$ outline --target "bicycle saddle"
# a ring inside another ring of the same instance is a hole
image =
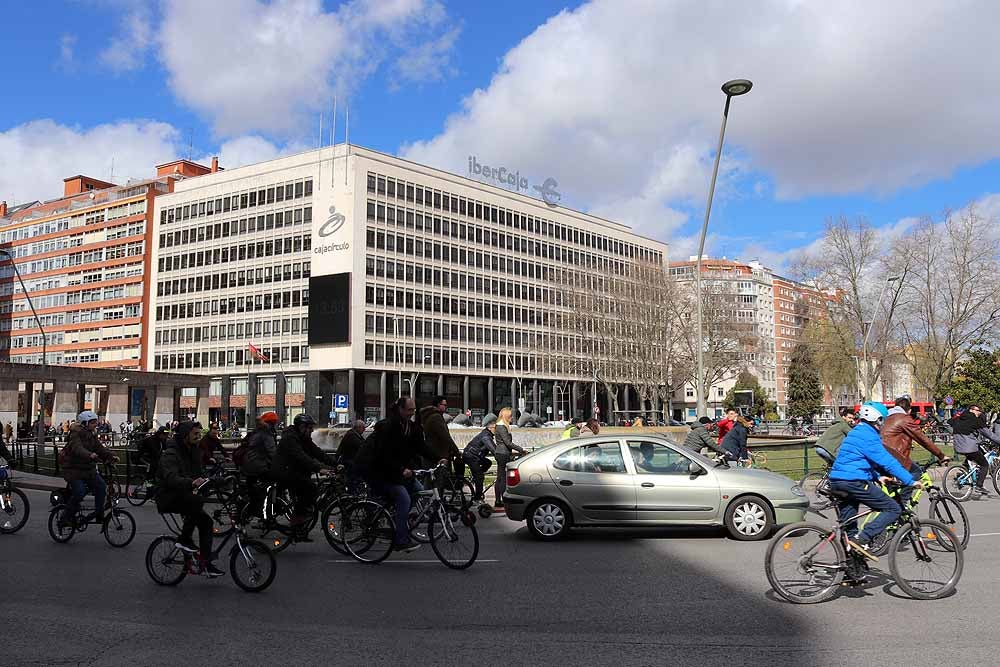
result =
[[[850,497],[849,493],[839,490],[834,489],[828,486],[817,489],[817,493],[828,496],[828,497],[838,499],[845,499]]]

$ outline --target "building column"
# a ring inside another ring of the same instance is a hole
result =
[[[73,382],[58,380],[53,384],[54,392],[52,423],[54,425],[62,424],[66,421],[73,421],[79,413],[77,409],[78,393],[77,383]]]
[[[470,379],[467,374],[463,379],[463,413],[470,408]]]
[[[77,385],[77,411],[79,412],[85,410],[86,398],[86,385],[82,383]],[[91,409],[96,412],[92,407]]]
[[[174,387],[166,385],[157,385],[155,389],[155,393],[153,415],[153,419],[161,425],[166,425],[174,420]]]
[[[574,381],[570,383],[570,402],[568,414],[564,416],[567,421],[571,421],[576,414],[578,403],[578,383]]]
[[[529,411],[537,415],[541,414],[539,382],[536,378],[533,382],[533,392],[532,396],[533,404],[533,409]]]
[[[227,427],[231,427],[231,389],[231,378],[228,376],[223,376],[221,380],[221,391],[220,406],[221,418],[225,423]]]
[[[18,424],[18,381],[15,379],[2,379],[0,382],[0,428],[10,423],[16,436]]]
[[[253,373],[248,374],[246,406],[246,420],[247,426],[254,424],[258,415],[257,404],[257,375]]]
[[[383,419],[387,417],[387,372],[383,370],[380,374],[380,418]]]
[[[286,384],[286,379],[283,372],[279,372],[276,376],[275,381],[276,386],[275,391],[275,409],[282,423],[286,423],[286,408],[285,404]]]
[[[25,390],[21,395],[21,404],[25,412],[24,418],[26,423],[30,426],[34,422],[37,415],[37,410],[35,409],[34,394],[34,383],[30,381],[25,381]],[[22,417],[19,413],[18,418]],[[20,425],[15,423],[15,426]]]
[[[593,381],[591,385],[591,395],[590,416],[592,417],[596,416],[596,409],[598,405],[598,393],[597,382]]]
[[[490,377],[487,383],[487,413],[491,413],[496,414],[496,407],[494,404],[494,378]]]
[[[360,414],[357,409],[355,393],[355,371],[352,369],[348,369],[348,397],[350,421],[360,418]]]
[[[444,374],[439,374],[438,376],[436,389],[437,395],[444,395]]]
[[[623,385],[623,408],[625,419],[629,419],[630,404],[629,395],[630,391],[630,387],[627,383]]]
[[[517,383],[517,379],[513,379],[509,382],[511,383],[512,409],[513,413],[512,416],[512,420],[516,423],[519,416],[519,399]]]
[[[196,406],[195,410],[196,420],[202,424],[206,430],[209,424],[209,386],[200,386],[196,388]]]
[[[115,430],[118,430],[119,425],[128,419],[128,411],[129,389],[127,385],[115,383],[108,386],[109,392],[107,415],[107,420]]]
[[[411,373],[410,377],[409,386],[409,397],[415,401],[416,397],[416,389],[415,384],[419,376],[419,373]]]

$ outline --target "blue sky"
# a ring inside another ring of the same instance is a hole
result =
[[[7,100],[0,109],[0,199],[57,197],[62,177],[83,171],[107,179],[114,159],[116,180],[149,175],[153,164],[186,154],[193,135],[195,159],[220,153],[225,167],[315,146],[320,110],[329,122],[331,99],[350,100],[352,141],[462,173],[468,154],[559,180],[566,203],[632,224],[639,232],[672,242],[674,259],[690,253],[703,211],[722,101],[719,83],[734,76],[754,78],[754,91],[733,102],[723,168],[711,225],[710,252],[784,265],[817,238],[827,216],[864,216],[883,227],[979,201],[991,207],[1000,169],[997,75],[981,66],[989,57],[997,9],[990,3],[879,3],[844,2],[833,8],[770,0],[737,9],[725,2],[606,0],[587,2],[442,2],[435,0],[365,2],[222,0],[215,2],[135,0],[7,3],[0,64]]]

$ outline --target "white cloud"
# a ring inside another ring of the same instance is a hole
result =
[[[734,99],[727,134],[727,156],[738,156],[719,194],[725,197],[733,175],[753,169],[771,176],[776,198],[864,192],[887,193],[948,175],[959,166],[976,164],[1000,155],[1000,88],[995,71],[982,66],[992,56],[1000,5],[982,0],[948,3],[906,1],[813,3],[766,0],[752,3],[595,0],[573,11],[560,12],[508,52],[488,86],[470,93],[437,137],[401,147],[404,156],[462,173],[469,153],[495,164],[512,164],[529,173],[555,176],[570,200],[605,212],[624,202],[643,203],[632,222],[647,229],[646,219],[683,201],[703,203],[724,99],[719,87],[727,79],[746,76],[756,83],[750,95]],[[676,151],[689,152],[684,173],[678,173]]]
[[[227,137],[254,130],[294,137],[302,127],[313,125],[304,117],[311,112],[328,109],[335,91],[347,95],[393,53],[400,52],[402,60],[412,63],[413,71],[432,71],[443,66],[454,40],[434,44],[443,26],[444,8],[434,0],[351,1],[328,13],[320,0],[286,0],[270,3],[253,0],[220,0],[206,3],[199,0],[174,0],[162,17],[161,56],[173,92],[182,101],[210,119],[217,133]],[[421,55],[408,60],[406,55],[415,47]]]
[[[59,43],[60,51],[59,57],[56,63],[56,67],[65,72],[71,72],[76,69],[75,52],[75,47],[78,40],[77,36],[69,33],[61,35]]]
[[[437,38],[425,41],[397,58],[395,65],[395,78],[402,82],[410,82],[423,83],[440,81],[446,77],[454,74],[455,70],[450,63],[450,57],[457,39],[461,31],[459,27],[455,27]],[[394,86],[399,86],[399,82],[394,82]]]
[[[140,1],[129,5],[130,9],[121,22],[121,30],[119,34],[113,37],[108,47],[99,54],[98,58],[101,63],[118,73],[122,73],[140,70],[145,64],[146,54],[154,42],[154,31],[151,23],[152,17],[150,9]]]
[[[229,169],[270,160],[280,157],[308,150],[312,147],[296,143],[292,143],[280,146],[256,135],[246,135],[223,142],[215,153],[207,155],[199,160],[203,164],[209,165],[212,157],[219,157],[220,166]]]

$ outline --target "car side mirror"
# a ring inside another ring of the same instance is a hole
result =
[[[698,463],[694,461],[690,461],[688,469],[691,476],[698,476],[706,472]]]

